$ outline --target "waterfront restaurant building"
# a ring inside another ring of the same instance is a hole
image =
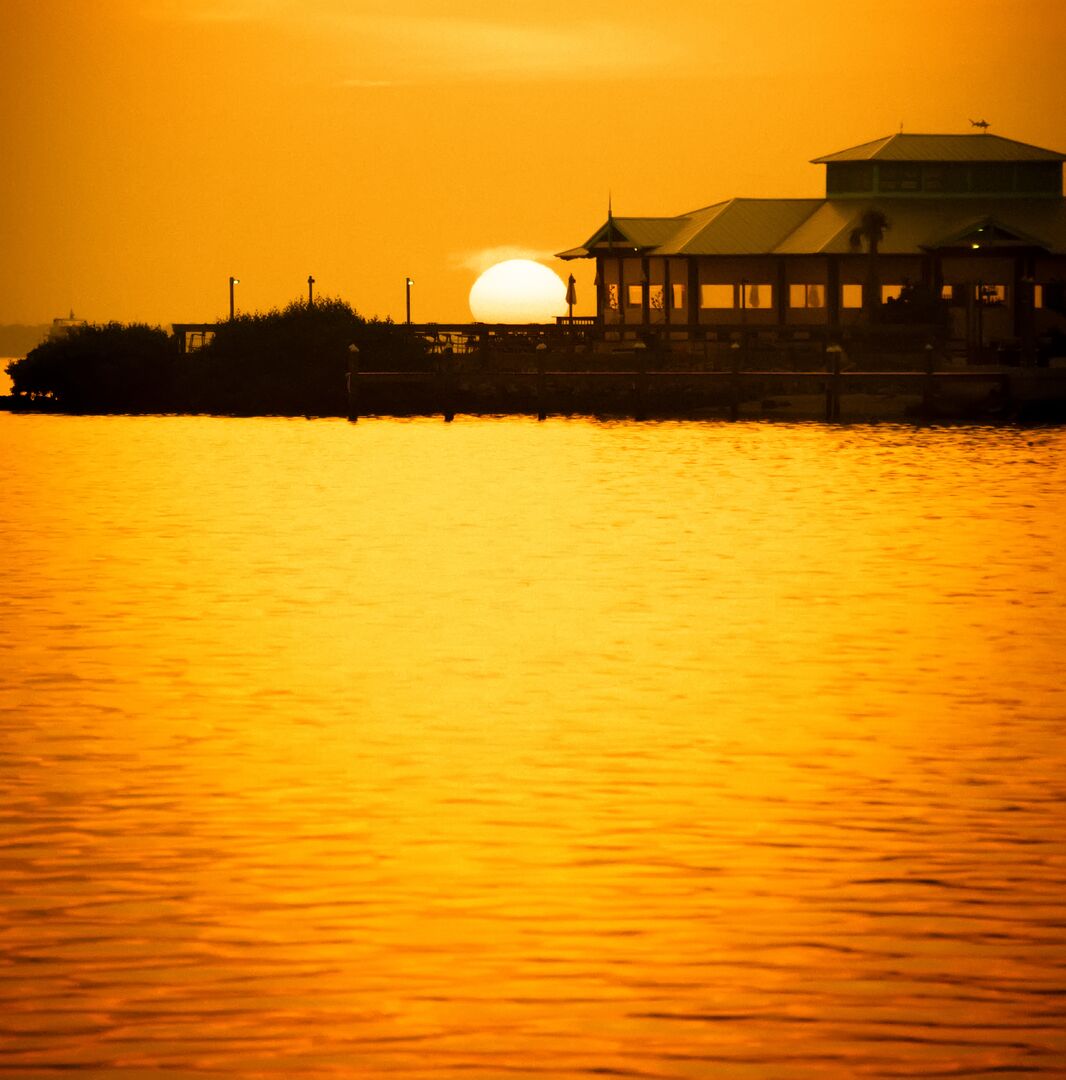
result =
[[[1066,209],[1062,176],[1063,154],[990,134],[932,135],[900,133],[813,160],[826,168],[825,198],[735,198],[675,217],[611,216],[582,246],[560,253],[562,259],[591,258],[596,260],[597,320],[606,329],[671,328],[677,337],[704,336],[710,326],[776,329],[842,328],[861,320],[869,257],[850,240],[866,209],[879,209],[889,221],[876,259],[882,304],[898,297],[905,284],[921,284],[951,302],[951,337],[968,345],[1027,341],[1054,326],[1066,328],[1061,312],[1066,271]]]

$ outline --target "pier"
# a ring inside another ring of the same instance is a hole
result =
[[[808,331],[788,336],[732,326],[699,328],[699,336],[683,331],[640,334],[602,328],[593,318],[544,325],[414,324],[410,332],[427,344],[428,356],[424,368],[401,371],[360,365],[357,352],[350,357],[347,385],[348,418],[389,413],[439,414],[448,422],[457,414],[525,413],[543,419],[549,415],[587,413],[636,417],[704,415],[737,419],[763,415],[788,416],[791,411],[832,421],[864,418],[872,404],[883,405],[884,419],[959,417],[1009,419],[1021,412],[1066,407],[1066,370],[994,364],[972,365],[924,333],[843,336]],[[849,407],[861,399],[863,408]]]

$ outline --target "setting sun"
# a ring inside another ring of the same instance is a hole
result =
[[[471,289],[469,299],[470,310],[475,321],[497,323],[539,323],[551,321],[554,316],[566,314],[566,287],[562,280],[548,267],[529,259],[511,259],[496,264],[481,274]]]

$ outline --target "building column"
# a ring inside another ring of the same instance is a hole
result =
[[[618,291],[618,304],[619,324],[623,325],[626,323],[627,289],[625,281],[624,262],[624,257],[620,256],[617,259]]]
[[[779,328],[784,328],[788,322],[788,279],[786,261],[782,258],[778,258],[777,265],[776,283],[774,284],[775,294],[775,313]]]
[[[941,256],[938,252],[930,255],[930,261],[931,267],[929,284],[936,299],[941,299],[943,288],[943,277],[942,260]]]
[[[1025,299],[1023,295],[1025,271],[1024,266],[1024,256],[1016,255],[1013,262],[1013,279],[1011,283],[1009,302],[1011,307],[1013,336],[1020,339],[1023,335],[1024,314]]]
[[[647,326],[650,324],[650,275],[649,277],[650,266],[648,257],[644,256],[641,259],[641,293],[642,303],[641,307],[642,319],[641,317],[642,325]]]
[[[600,326],[606,325],[606,298],[607,292],[604,277],[604,261],[598,254],[595,259],[596,271],[595,281],[596,293],[596,311]]]
[[[698,261],[696,257],[690,256],[688,260],[688,313],[690,326],[695,326],[699,324],[700,318],[699,275]]]
[[[668,327],[671,322],[672,294],[670,266],[670,257],[663,257],[663,306],[664,322]]]
[[[827,256],[825,296],[826,314],[826,323],[828,327],[836,329],[840,327],[840,307],[841,303],[840,288],[840,270],[838,258],[831,256]]]

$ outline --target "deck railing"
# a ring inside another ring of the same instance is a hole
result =
[[[432,346],[428,365],[418,370],[392,371],[351,366],[347,381],[349,419],[393,408],[443,414],[448,421],[458,412],[529,412],[543,419],[549,412],[600,411],[636,416],[682,412],[696,405],[720,409],[736,420],[744,403],[778,394],[815,394],[824,400],[824,418],[832,421],[841,417],[841,398],[845,393],[907,394],[917,400],[916,414],[931,415],[948,385],[985,384],[990,411],[1004,411],[1012,399],[1012,372],[1000,366],[981,369],[961,365],[927,335],[913,333],[874,343],[859,336],[834,341],[824,330],[785,335],[727,327],[700,326],[698,339],[645,334],[616,338],[599,326],[418,324],[409,330]]]

